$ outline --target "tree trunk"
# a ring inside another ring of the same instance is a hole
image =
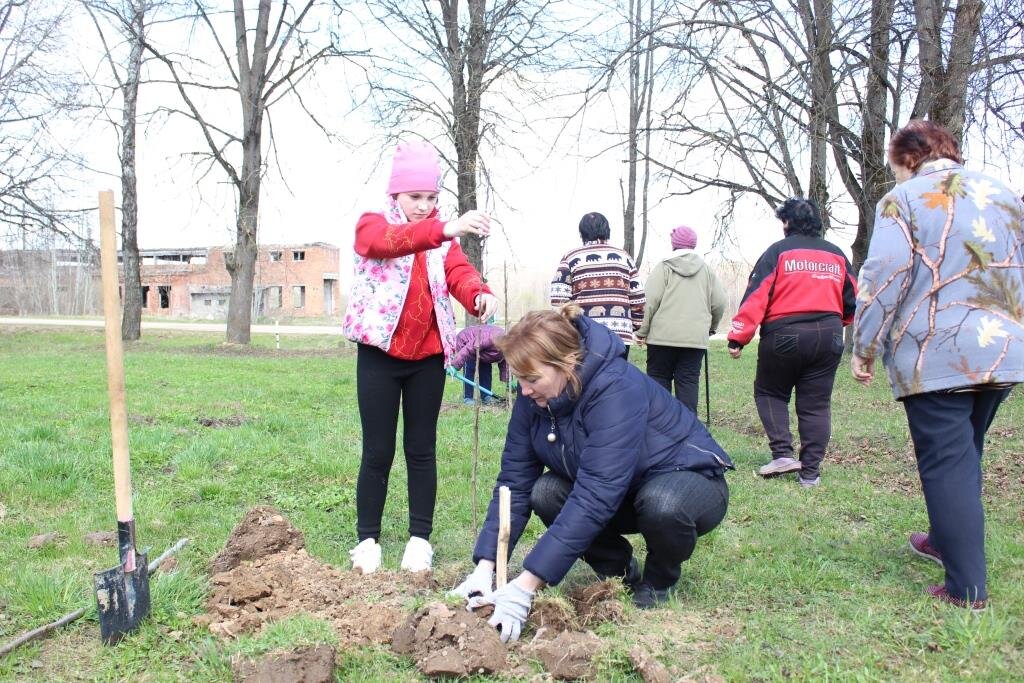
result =
[[[250,343],[255,267],[258,250],[257,238],[262,167],[262,120],[265,109],[263,90],[266,79],[269,53],[267,43],[271,0],[260,0],[250,62],[245,21],[245,9],[241,0],[234,0],[234,15],[236,34],[236,49],[239,71],[239,92],[242,114],[242,172],[236,184],[239,197],[235,250],[229,255],[225,255],[225,264],[231,277],[231,287],[226,334],[228,343],[246,344]]]
[[[630,44],[629,69],[629,115],[627,139],[627,179],[626,196],[623,212],[624,248],[631,256],[635,256],[635,222],[637,185],[638,133],[642,93],[640,79],[640,49],[638,45],[638,37],[641,31],[642,0],[630,0],[629,8]]]
[[[858,226],[852,249],[854,273],[858,273],[865,259],[873,231],[875,207],[885,193],[891,179],[885,163],[886,159],[885,141],[888,98],[886,84],[890,55],[890,46],[894,0],[873,0],[872,5],[867,79],[862,114],[861,157],[859,161],[862,171],[862,191],[859,197],[855,197],[858,207]]]
[[[830,55],[832,47],[833,33],[831,0],[813,0],[813,8],[808,0],[804,0],[799,4],[810,53],[810,94],[812,104],[810,108],[809,123],[810,163],[808,189],[808,198],[816,202],[819,208],[824,232],[828,232],[830,225],[828,209],[828,172],[827,157],[830,144],[829,118],[832,81]]]
[[[138,213],[136,166],[136,118],[144,39],[144,3],[138,2],[132,5],[131,27],[132,43],[122,90],[123,105],[122,120],[122,141],[120,153],[122,194],[122,251],[124,282],[122,321],[122,339],[126,341],[138,340],[141,335],[141,319],[143,302],[140,269],[140,260],[137,235]]]

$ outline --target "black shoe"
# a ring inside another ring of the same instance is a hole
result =
[[[669,597],[670,589],[664,589],[660,590],[656,589],[648,583],[642,582],[635,585],[633,589],[633,603],[639,609],[651,609],[659,607],[669,602]]]

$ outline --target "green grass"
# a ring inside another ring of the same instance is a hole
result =
[[[768,451],[752,402],[753,348],[735,362],[717,345],[711,355],[713,432],[735,459],[729,515],[718,530],[702,539],[685,570],[672,609],[645,614],[630,610],[627,625],[598,628],[610,647],[598,660],[601,680],[638,680],[628,664],[628,648],[640,641],[680,674],[716,674],[728,680],[1012,680],[1024,673],[1024,525],[1020,505],[1024,476],[1024,396],[1016,391],[1000,412],[987,443],[985,493],[991,609],[981,617],[937,604],[923,594],[924,585],[941,581],[940,569],[909,554],[906,535],[928,525],[902,413],[883,380],[866,390],[854,384],[842,365],[833,402],[833,442],[819,489],[801,490],[793,480],[762,480],[753,473]],[[101,647],[94,613],[60,632],[0,659],[0,680],[231,680],[231,659],[298,644],[336,642],[328,625],[313,618],[290,618],[255,636],[224,643],[191,622],[203,609],[209,561],[248,506],[277,505],[305,534],[312,555],[344,567],[354,542],[354,490],[360,443],[352,351],[336,338],[285,336],[276,352],[272,336],[256,336],[251,351],[224,347],[219,334],[151,333],[125,350],[136,517],[142,545],[158,553],[184,535],[193,540],[181,554],[179,571],[153,577],[153,617],[117,647]],[[107,401],[102,330],[7,330],[0,338],[0,642],[92,602],[91,574],[116,564],[115,550],[85,545],[83,534],[114,528]],[[460,387],[449,381],[439,427],[439,496],[434,538],[436,565],[468,566],[473,541],[471,495],[472,411],[461,405]],[[415,680],[412,663],[379,649],[342,652],[338,680]],[[383,535],[385,562],[395,567],[405,539],[405,470],[400,454],[393,472]],[[496,474],[506,418],[502,412],[484,411],[481,424],[480,507]],[[25,545],[31,536],[53,531],[61,535],[56,543],[34,551]],[[216,429],[200,426],[198,418],[243,418],[239,426]],[[532,521],[513,563],[542,529]],[[585,580],[589,573],[578,564],[567,581]],[[643,352],[631,356],[643,368]]]

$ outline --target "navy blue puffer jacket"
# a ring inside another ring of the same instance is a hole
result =
[[[693,413],[657,383],[627,361],[622,340],[601,325],[581,315],[575,322],[586,355],[578,369],[583,391],[574,399],[566,391],[543,408],[519,394],[511,415],[500,471],[486,519],[474,552],[474,561],[495,558],[498,526],[498,487],[505,485],[511,489],[511,550],[522,534],[530,514],[529,501],[533,485],[546,468],[573,482],[573,489],[558,517],[525,559],[524,567],[551,585],[557,584],[608,523],[626,498],[653,476],[675,470],[697,471],[709,477],[720,477],[734,465]],[[553,429],[558,437],[553,443],[546,439]]]

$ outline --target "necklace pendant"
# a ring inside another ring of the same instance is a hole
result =
[[[557,438],[556,434],[552,431],[547,436],[547,441],[551,443],[555,442]]]

